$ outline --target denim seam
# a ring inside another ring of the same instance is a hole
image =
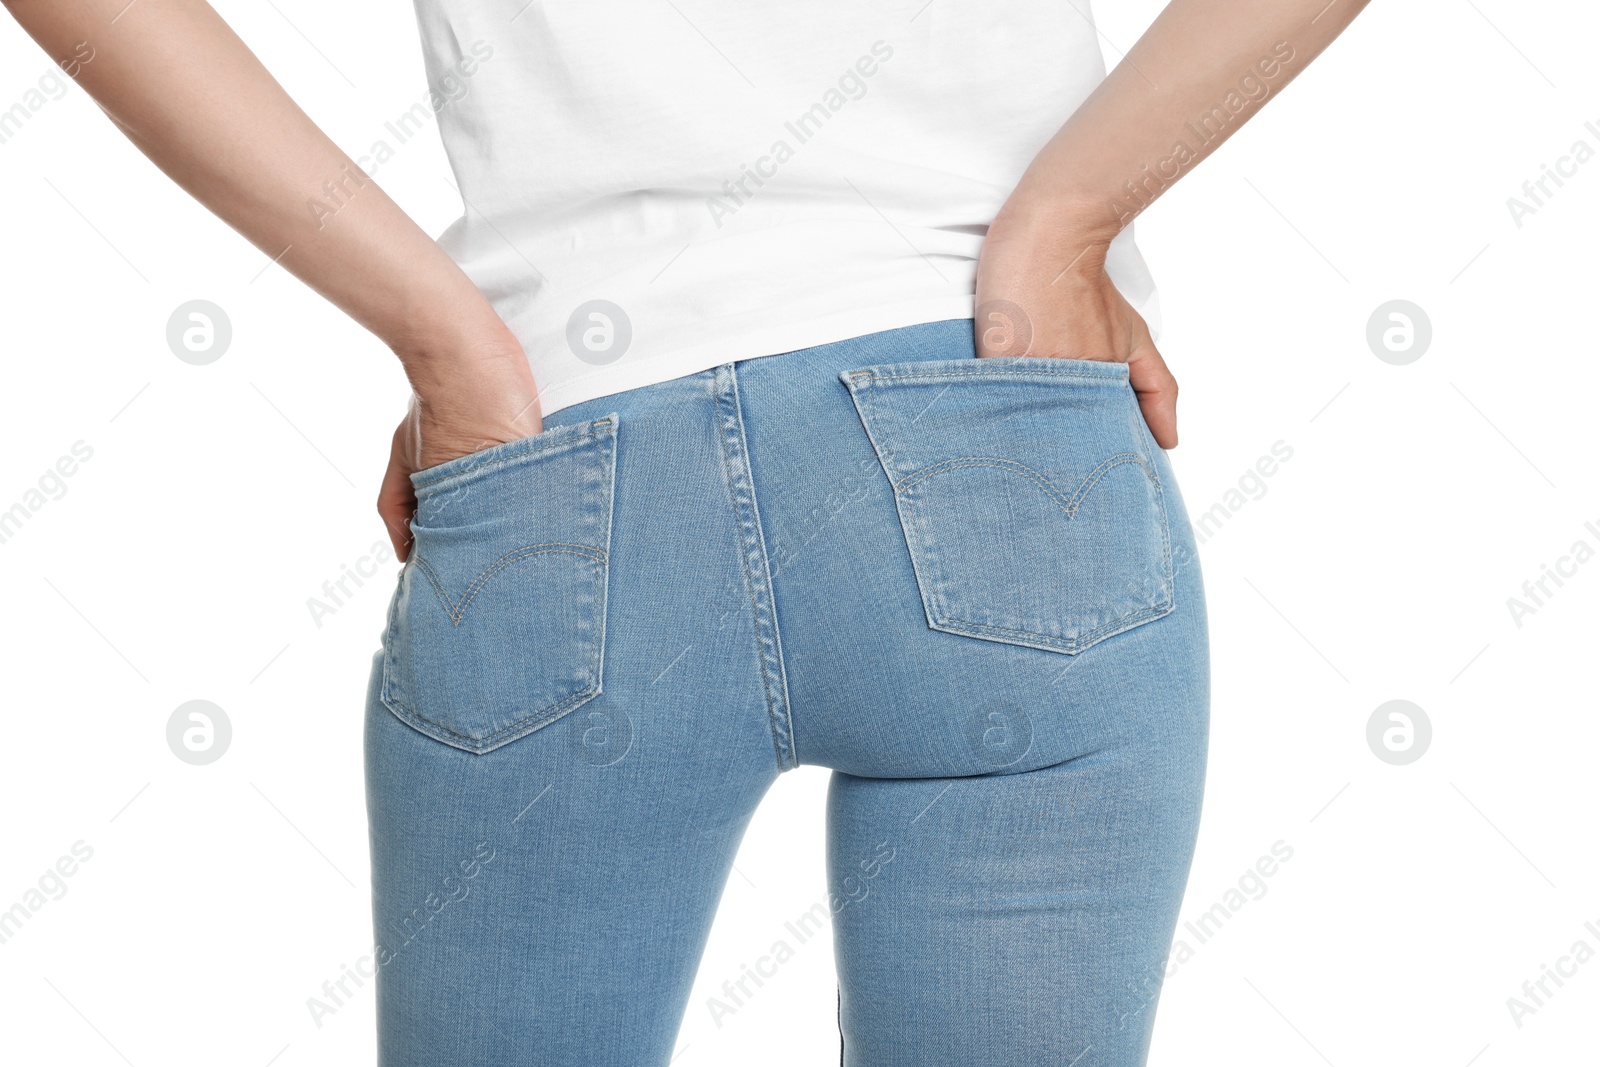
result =
[[[419,712],[410,708],[391,696],[384,696],[385,703],[440,732],[457,738],[482,750],[509,734],[519,731],[528,733],[558,717],[564,711],[600,692],[594,681],[590,681],[586,686],[552,707],[535,713],[533,718],[523,718],[495,733],[478,739],[457,732],[428,718]]]
[[[1025,464],[996,457],[958,457],[933,464],[905,477],[894,489],[897,494],[934,475],[950,470],[983,467],[992,467],[1009,470],[1020,474],[1032,481],[1055,501],[1070,517],[1074,515],[1083,498],[1112,468],[1129,463],[1137,463],[1156,486],[1160,485],[1159,477],[1151,468],[1145,458],[1135,453],[1118,453],[1108,458],[1088,474],[1069,499],[1046,475]]]
[[[971,369],[940,371],[904,372],[892,374],[882,374],[870,371],[847,372],[854,383],[867,378],[874,382],[905,379],[952,377],[1031,376],[1080,377],[1098,380],[1126,380],[1127,371],[1100,373],[1081,370],[1061,370],[1046,368],[975,367]],[[1122,363],[1112,366],[1126,367]]]
[[[769,568],[749,463],[734,365],[724,363],[709,380],[719,424],[717,429],[727,483],[735,510],[741,542],[741,568],[750,602],[777,765],[780,772],[796,766],[787,690]]]
[[[1165,487],[1158,477],[1155,481],[1156,505],[1158,510],[1163,541],[1163,572],[1161,576],[1166,588],[1169,603],[1176,604],[1176,582],[1172,564],[1172,542],[1171,527],[1166,500]],[[1140,449],[1144,453],[1148,468],[1153,469],[1147,446],[1154,441],[1139,405],[1137,395],[1132,391],[1131,384],[1126,393],[1130,411],[1129,416],[1135,431],[1134,435]]]
[[[859,420],[889,484],[895,505],[897,518],[913,569],[914,577],[929,626],[936,626],[935,605],[940,602],[930,580],[925,582],[923,561],[919,549],[921,533],[902,507],[902,497],[898,490],[885,450],[880,444],[878,435],[874,428],[874,391],[864,387],[857,388],[861,379],[871,376],[864,372],[860,374],[850,374],[847,388],[856,407]]]
[[[513,550],[493,563],[470,584],[459,607],[451,601],[435,571],[419,553],[416,564],[423,571],[454,624],[459,626],[464,617],[465,609],[496,573],[518,560],[540,554],[565,553],[585,556],[593,559],[604,567],[607,562],[606,554],[589,546],[575,545],[563,543],[544,543]]]
[[[609,415],[592,424],[590,432],[550,441],[544,441],[506,452],[440,476],[413,483],[413,490],[431,487],[471,473],[492,469],[548,451],[565,446],[577,445],[609,431],[614,426]],[[510,446],[518,442],[507,442]]]
[[[609,436],[602,447],[602,482],[606,506],[604,528],[604,549],[599,568],[598,621],[593,680],[594,696],[603,691],[606,641],[609,624],[608,616],[610,585],[609,555],[612,549],[616,499],[618,495],[616,472],[621,433],[618,413],[614,411],[601,418],[598,423]]]
[[[1083,652],[1103,637],[1130,629],[1139,622],[1164,616],[1172,611],[1174,607],[1170,593],[1164,602],[1126,614],[1074,639],[1065,639],[1034,631],[990,626],[958,620],[942,618],[938,620],[938,628],[980,636],[1003,635],[1029,639],[1035,643],[1042,643],[1069,653]]]

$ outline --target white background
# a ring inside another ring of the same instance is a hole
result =
[[[1538,1066],[1595,1062],[1600,960],[1586,964],[1518,1027],[1505,1002],[1581,939],[1600,951],[1600,869],[1594,851],[1597,561],[1584,565],[1518,627],[1506,602],[1581,539],[1600,549],[1600,499],[1591,461],[1597,377],[1593,317],[1600,160],[1585,165],[1518,227],[1506,202],[1581,139],[1600,150],[1593,5],[1417,0],[1375,5],[1258,119],[1141,219],[1140,240],[1163,292],[1165,353],[1184,383],[1176,467],[1195,519],[1281,440],[1294,454],[1202,547],[1214,637],[1214,727],[1204,822],[1182,917],[1195,920],[1281,839],[1294,856],[1167,980],[1151,1064]],[[317,1026],[305,1002],[371,945],[360,736],[364,689],[395,565],[317,627],[305,602],[384,537],[372,505],[406,387],[387,350],[170,185],[73,85],[0,147],[5,382],[0,448],[0,511],[16,503],[79,440],[94,453],[0,551],[5,693],[0,910],[15,904],[79,840],[94,854],[0,951],[0,1057],[15,1063],[308,1065],[372,1063],[372,987]],[[746,837],[679,1040],[677,1066],[837,1063],[831,948],[817,938],[720,1028],[705,1000],[824,895],[821,803],[827,772],[807,767],[781,778]],[[290,91],[351,155],[361,155],[425,90],[411,8],[282,1],[218,6]],[[431,234],[461,211],[436,134],[426,129],[375,176]],[[167,750],[165,722],[180,702],[214,700],[233,721],[233,746],[216,765],[189,767]],[[221,361],[199,368],[173,358],[164,335],[173,308],[198,297],[226,308],[235,338]],[[1406,767],[1382,763],[1367,746],[1367,718],[1389,699],[1414,700],[1432,720],[1432,746]],[[1379,361],[1365,341],[1368,316],[1392,298],[1424,308],[1434,336],[1423,358],[1402,367]],[[0,110],[22,99],[51,63],[13,24],[0,29]],[[1158,11],[1157,0],[1126,0],[1098,12],[1112,62]]]

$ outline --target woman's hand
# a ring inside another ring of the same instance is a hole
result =
[[[414,500],[408,474],[461,455],[538,432],[542,427],[536,389],[523,351],[480,290],[435,241],[412,221],[364,169],[318,129],[210,5],[202,2],[131,4],[126,0],[0,0],[16,19],[157,166],[258,247],[270,262],[294,274],[369,329],[400,357],[416,396],[398,431],[378,506],[399,558],[408,556]]]
[[[1231,136],[1307,67],[1368,3],[1363,0],[1169,0],[1144,35],[1036,155],[989,230],[980,259],[976,296],[978,354],[1083,358],[1126,362],[1149,430],[1163,449],[1176,446],[1176,383],[1150,339],[1148,328],[1111,284],[1103,265],[1111,238]]]
[[[399,560],[407,559],[411,542],[410,523],[417,507],[410,474],[467,454],[541,432],[542,415],[532,374],[521,348],[513,342],[465,359],[428,360],[413,358],[406,360],[414,390],[407,413],[394,433],[390,461],[379,493],[378,508]]]
[[[1103,267],[1112,232],[1102,223],[1098,228],[1075,221],[1074,212],[1033,211],[1025,201],[1012,197],[990,227],[981,252],[977,280],[975,322],[977,354],[982,358],[1025,356],[1127,362],[1130,381],[1153,437],[1162,448],[1175,448],[1177,383],[1151,339],[1148,326],[1116,289]]]

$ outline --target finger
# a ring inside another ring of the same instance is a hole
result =
[[[408,558],[411,541],[410,521],[415,513],[416,501],[407,466],[402,460],[398,432],[396,442],[380,488],[377,509],[384,523],[398,560],[403,562]]]
[[[404,563],[408,557],[411,542],[410,521],[415,512],[415,497],[409,490],[409,482],[405,491],[391,484],[391,478],[387,474],[378,501],[378,510],[399,561]]]
[[[1129,360],[1129,381],[1137,396],[1145,421],[1158,445],[1164,449],[1175,448],[1178,442],[1176,411],[1178,384],[1153,343],[1146,342]]]

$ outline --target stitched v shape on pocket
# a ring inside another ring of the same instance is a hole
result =
[[[549,724],[602,692],[605,614],[618,419],[613,415],[560,427],[444,463],[413,482],[419,499],[412,553],[399,578],[386,629],[381,701],[401,720],[434,739],[475,754],[487,753]]]
[[[560,543],[546,543],[522,548],[509,552],[483,570],[470,584],[461,596],[459,603],[452,599],[436,571],[419,554],[415,563],[429,582],[441,604],[454,625],[460,626],[467,608],[493,578],[512,564],[532,556],[550,553],[571,553],[587,557],[604,563],[605,555],[586,546]]]
[[[873,365],[840,374],[891,487],[929,627],[971,637],[1070,654],[1170,613],[1174,605],[1171,552],[1162,479],[1151,456],[1153,447],[1123,365],[1037,358],[1011,361],[956,359]]]
[[[934,464],[903,479],[895,488],[897,494],[934,475],[957,469],[972,467],[997,467],[1015,472],[1030,480],[1058,504],[1070,519],[1075,516],[1083,499],[1111,469],[1125,463],[1138,463],[1149,477],[1159,488],[1159,478],[1142,456],[1132,453],[1121,453],[1108,458],[1086,476],[1070,497],[1065,494],[1047,477],[1026,464],[1006,459],[982,457],[963,457]]]

